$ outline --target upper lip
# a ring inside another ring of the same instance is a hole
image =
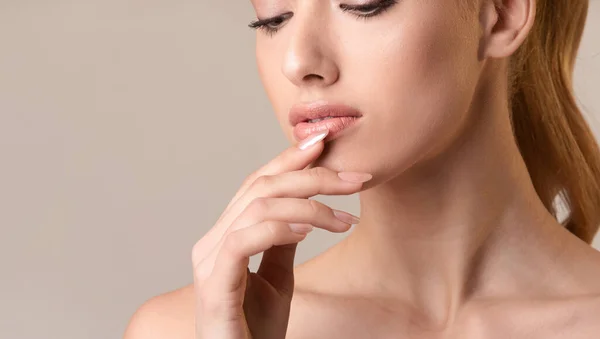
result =
[[[305,103],[294,105],[289,112],[289,121],[292,126],[296,126],[299,123],[315,119],[329,117],[327,116],[335,117],[346,116],[359,117],[363,115],[358,110],[343,104],[335,104],[323,102],[312,102],[310,103]]]

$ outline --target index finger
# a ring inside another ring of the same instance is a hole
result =
[[[248,176],[225,209],[229,209],[246,191],[251,184],[259,177],[267,175],[272,175],[304,169],[320,155],[324,148],[324,143],[321,141],[329,134],[329,130],[325,130],[311,135],[306,139],[295,145],[287,148],[277,156],[257,170]]]

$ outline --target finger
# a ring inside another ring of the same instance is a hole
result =
[[[323,131],[308,137],[304,145],[311,145],[305,149],[298,148],[302,143],[289,147],[259,169],[248,176],[230,202],[227,206],[226,210],[250,187],[255,180],[262,176],[270,176],[290,171],[303,169],[314,161],[322,152],[324,148],[324,142],[321,141],[328,135],[329,131]]]
[[[247,177],[216,222],[214,227],[209,230],[197,243],[193,251],[193,257],[202,256],[212,250],[216,241],[223,236],[224,232],[223,227],[226,228],[242,209],[238,208],[232,211],[232,206],[236,205],[240,197],[245,194],[248,188],[253,185],[257,178],[265,176],[271,176],[290,171],[301,170],[317,159],[324,149],[324,143],[322,140],[328,135],[329,131],[322,131],[307,138],[304,143],[297,144],[288,148],[262,167]],[[304,149],[298,148],[303,145],[311,146]]]
[[[298,243],[293,243],[293,244],[278,246],[274,246],[264,252],[258,269],[257,274],[267,281],[277,290],[282,294],[290,298],[293,296],[294,284],[294,260]]]
[[[252,225],[270,220],[288,223],[299,223],[306,224],[333,232],[338,233],[349,231],[351,224],[359,223],[359,218],[349,213],[334,209],[316,200],[292,198],[259,198],[254,200],[246,210],[241,213],[225,232],[223,236],[210,251],[199,260],[197,267],[202,267],[201,270],[205,276],[209,274],[214,266],[219,250],[227,239],[229,234]]]
[[[231,225],[227,231],[229,233],[264,221],[271,220],[279,221],[289,223],[301,223],[308,224],[332,232],[339,233],[347,231],[351,225],[359,222],[359,218],[346,212],[333,209],[325,204],[315,200],[310,199],[292,198],[257,198],[248,207]]]
[[[216,227],[214,231],[218,236],[222,236],[225,232],[226,225],[230,225],[249,204],[254,200],[261,197],[278,197],[309,198],[319,194],[326,195],[347,195],[359,192],[363,184],[359,182],[352,182],[344,180],[338,175],[338,172],[322,167],[316,167],[305,170],[300,170],[283,173],[273,176],[263,176],[256,180],[246,192],[238,200],[230,209],[230,214],[223,219],[223,228]],[[365,174],[369,180],[371,175]]]
[[[214,249],[218,240],[224,236],[230,226],[254,200],[263,197],[281,197],[308,198],[319,194],[332,195],[346,195],[358,192],[363,184],[359,182],[352,182],[342,179],[335,171],[322,167],[317,167],[306,170],[301,170],[283,173],[275,176],[263,176],[256,180],[243,196],[230,208],[230,212],[216,226],[211,229],[211,234],[207,234],[202,240],[202,247],[197,248],[195,257],[203,257]],[[307,222],[300,220],[293,220],[290,222]],[[207,237],[211,237],[210,241],[204,241]],[[372,176],[365,174],[367,180]],[[246,222],[245,225],[254,224]]]
[[[306,237],[306,233],[297,233],[292,230],[289,224],[276,221],[265,221],[236,231],[228,234],[221,248],[219,249],[213,270],[207,282],[207,286],[217,295],[229,295],[240,292],[240,288],[244,285],[244,280],[246,276],[247,268],[250,257],[265,251],[275,246],[286,245],[299,242]]]
[[[345,180],[340,177],[339,172],[323,167],[315,167],[310,169],[293,171],[279,174],[274,176],[264,176],[257,179],[254,183],[240,199],[240,204],[243,206],[258,197],[284,197],[309,198],[320,194],[325,195],[346,195],[358,192],[364,183],[373,177],[367,173],[361,174],[365,177],[359,182]]]

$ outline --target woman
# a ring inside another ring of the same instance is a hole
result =
[[[596,143],[575,102],[572,90],[572,70],[588,7],[588,0],[339,0],[252,0],[258,19],[249,25],[257,31],[257,57],[260,75],[282,128],[294,145],[247,178],[216,224],[193,248],[194,285],[146,301],[133,317],[125,335],[129,339],[172,338],[276,339],[318,338],[600,338],[600,253],[589,246],[600,224],[600,154]],[[334,232],[347,232],[352,224],[358,224],[344,240],[316,258],[294,268],[293,262],[296,246],[314,226]],[[343,195],[360,192],[361,219],[308,199],[317,194]],[[553,201],[559,194],[571,211],[563,224],[558,221]],[[247,267],[251,255],[265,252],[258,272],[252,274]]]

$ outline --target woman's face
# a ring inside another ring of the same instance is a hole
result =
[[[465,1],[430,0],[252,0],[258,19],[280,18],[266,26],[262,26],[257,33],[256,55],[260,77],[282,128],[290,141],[296,142],[288,115],[292,106],[316,101],[347,105],[360,111],[362,116],[336,139],[327,143],[325,152],[313,165],[326,167],[340,171],[364,171],[377,175],[392,176],[425,157],[433,156],[449,143],[464,123],[481,69],[481,63],[478,59],[479,29],[477,13],[468,14],[458,2]],[[367,5],[363,10],[354,8]]]

